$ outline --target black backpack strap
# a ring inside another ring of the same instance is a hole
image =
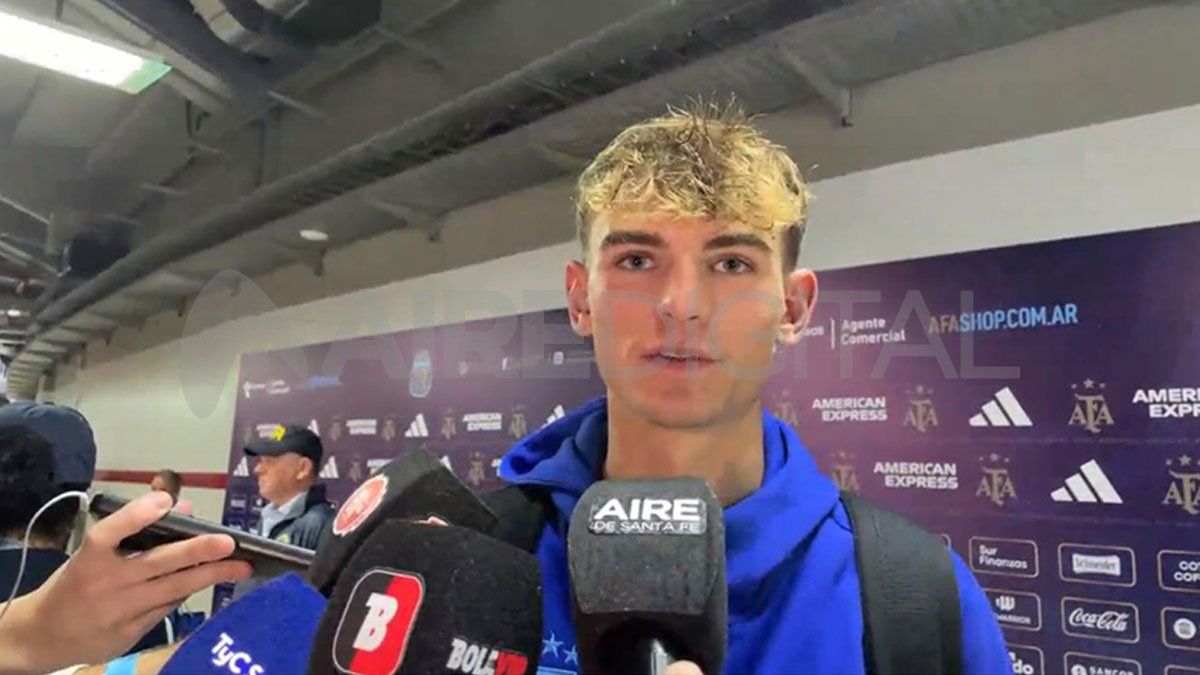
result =
[[[545,500],[549,498],[535,488],[518,485],[508,485],[502,488],[481,495],[481,500],[499,519],[491,535],[531,553],[535,552],[551,507]]]
[[[962,673],[961,613],[956,575],[951,557],[941,538],[926,532],[905,518],[876,507],[853,494],[843,492],[841,498],[849,515],[854,533],[857,569],[861,589],[864,620],[864,652],[868,675],[949,675]]]

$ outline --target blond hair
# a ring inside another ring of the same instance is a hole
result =
[[[773,232],[787,230],[784,264],[794,266],[807,214],[809,195],[801,173],[783,148],[770,142],[735,104],[723,106],[698,103],[685,110],[671,108],[667,115],[650,119],[623,130],[592,162],[578,179],[576,191],[576,225],[581,244],[587,250],[590,227],[598,215],[605,212],[653,212],[682,217],[737,222]]]

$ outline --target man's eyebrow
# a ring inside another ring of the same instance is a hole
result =
[[[642,231],[614,231],[605,235],[600,244],[601,251],[620,245],[640,245],[657,248],[665,247],[665,240],[659,235],[654,233]]]
[[[768,243],[760,237],[750,234],[740,233],[738,234],[725,234],[714,237],[706,242],[704,246],[704,250],[712,250],[730,248],[740,246],[748,246],[756,248],[766,252],[771,252],[772,249]]]

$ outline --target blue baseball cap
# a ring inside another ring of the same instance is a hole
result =
[[[54,481],[61,485],[90,485],[94,477],[97,451],[93,431],[84,416],[74,409],[64,406],[32,402],[16,402],[0,406],[0,427],[21,426],[38,434],[51,445],[54,458]]]

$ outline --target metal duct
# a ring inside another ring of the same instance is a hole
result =
[[[214,33],[226,43],[250,54],[272,60],[291,56],[309,46],[335,43],[352,37],[379,20],[381,0],[190,0],[193,7]]]

